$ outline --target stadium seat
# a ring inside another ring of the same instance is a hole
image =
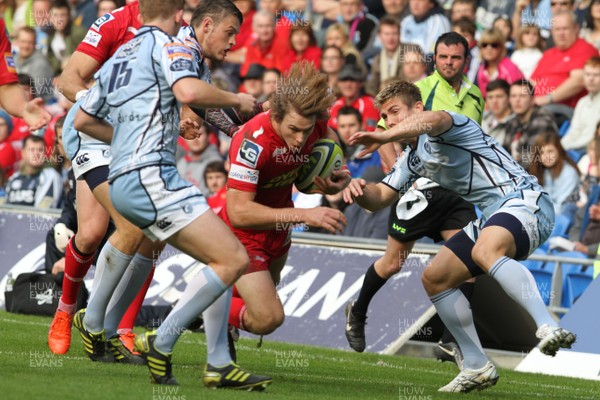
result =
[[[552,278],[552,274],[553,270],[543,268],[535,270],[530,270],[534,278],[536,283],[542,299],[546,305],[550,305],[549,304],[551,297]]]
[[[555,220],[555,224],[552,232],[550,236],[560,236],[566,238],[568,237],[568,231],[570,226],[572,222],[570,218],[561,214],[557,214]]]
[[[581,295],[587,288],[593,279],[592,275],[593,269],[591,266],[581,272],[578,272],[567,274],[566,279],[566,285],[567,289],[565,294],[563,294],[563,299],[562,303],[563,307],[568,307],[570,308],[573,304]]]
[[[570,127],[570,121],[568,120],[566,120],[562,122],[562,123],[559,127],[559,132],[558,132],[561,139],[567,133]]]
[[[544,263],[544,261],[539,260],[525,259],[527,260],[520,261],[523,265],[527,267],[530,271],[535,270],[539,270],[543,269]],[[531,254],[534,255],[546,255],[546,252],[538,248]]]
[[[567,154],[576,164],[582,158],[585,153],[583,152],[578,151],[574,150],[567,150]]]

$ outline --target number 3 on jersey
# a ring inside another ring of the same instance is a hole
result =
[[[128,68],[128,60],[123,62],[114,64],[111,75],[108,89],[108,93],[112,93],[114,90],[128,85],[130,81],[132,73],[132,69]]]

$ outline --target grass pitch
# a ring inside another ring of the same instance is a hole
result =
[[[255,393],[207,389],[202,386],[201,375],[205,360],[205,342],[202,334],[188,332],[181,337],[174,351],[174,374],[180,384],[177,388],[150,384],[148,368],[126,365],[93,363],[85,356],[78,332],[74,329],[71,349],[66,356],[55,356],[48,350],[46,341],[50,318],[18,315],[0,312],[0,398],[9,400],[18,399],[82,399],[135,400],[250,399],[410,399],[418,400],[455,399],[465,396],[480,399],[600,399],[600,383],[584,380],[514,372],[509,370],[499,370],[500,380],[496,386],[485,391],[466,394],[441,394],[436,390],[451,380],[459,372],[454,364],[405,357],[366,354],[273,342],[266,339],[259,350],[255,340],[241,339],[237,344],[239,364],[254,373],[272,376],[274,383],[263,393]]]

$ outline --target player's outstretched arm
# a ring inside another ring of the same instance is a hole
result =
[[[77,112],[74,121],[74,126],[76,130],[83,132],[94,138],[110,144],[113,136],[113,126],[103,119],[99,119],[92,116],[80,109]]]
[[[397,192],[388,186],[382,183],[373,184],[373,183],[366,184],[368,183],[363,179],[359,178],[357,179],[353,179],[346,189],[343,192],[343,198],[346,203],[351,204],[356,201],[358,205],[370,211],[376,211],[384,208],[390,205],[400,197]]]
[[[363,144],[366,148],[358,155],[360,157],[373,152],[379,148],[382,144],[394,141],[406,141],[417,137],[424,133],[430,136],[437,136],[451,128],[453,123],[452,118],[449,114],[443,111],[424,111],[414,113],[392,128],[381,133],[373,132],[357,132],[349,139],[350,145]]]
[[[216,108],[233,107],[238,109],[242,112],[251,112],[257,103],[253,96],[243,93],[236,94],[222,90],[197,78],[188,77],[178,80],[172,87],[173,93],[179,102],[202,108]]]
[[[61,75],[59,82],[59,91],[72,102],[77,101],[79,97],[84,94],[87,89],[86,82],[89,80],[100,65],[94,58],[79,51],[75,51],[71,56],[66,66]],[[79,96],[77,94],[81,92]]]
[[[290,225],[305,224],[312,227],[318,227],[323,228],[334,234],[343,231],[346,224],[346,219],[344,215],[341,211],[335,209],[324,207],[320,207],[309,209],[283,208],[273,208],[262,205],[254,201],[255,193],[229,189],[227,192],[227,211],[230,222],[234,228],[243,229],[267,229],[271,230],[284,229],[290,229]]]

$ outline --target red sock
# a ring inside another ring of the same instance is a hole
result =
[[[228,319],[229,324],[234,326],[240,329],[244,330],[243,321],[243,316],[246,310],[246,306],[244,300],[240,297],[232,297],[230,310],[229,317],[229,321]]]
[[[141,308],[147,292],[153,278],[155,267],[153,267],[150,272],[146,280],[138,293],[136,297],[130,305],[119,324],[118,331],[120,334],[122,330],[124,333],[132,331],[135,323],[136,318]]]
[[[93,260],[94,254],[82,255],[77,249],[75,243],[75,236],[69,241],[65,251],[65,268],[62,289],[61,301],[65,304],[72,305],[76,303],[79,290],[84,278],[88,271]]]

